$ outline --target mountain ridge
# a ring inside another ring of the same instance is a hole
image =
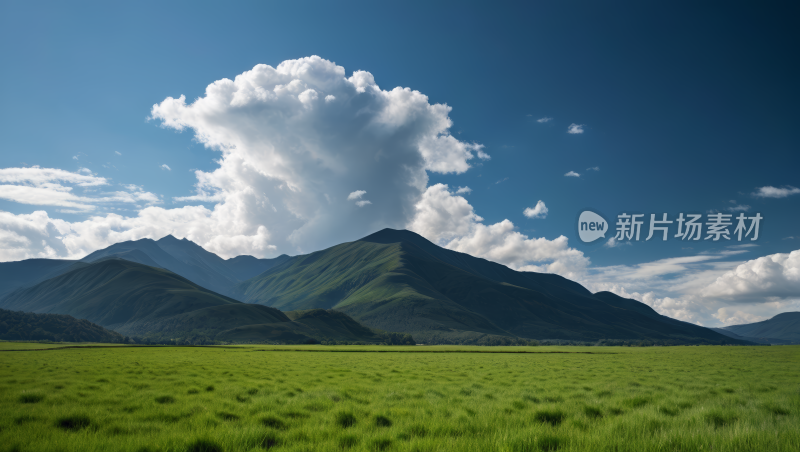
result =
[[[610,293],[593,294],[579,284],[557,275],[515,271],[500,264],[442,248],[413,232],[384,229],[357,241],[344,243],[306,255],[296,256],[282,264],[236,286],[233,295],[246,302],[263,304],[285,310],[320,308],[341,310],[370,327],[413,334],[419,341],[465,342],[485,335],[532,339],[561,339],[587,341],[606,339],[630,339],[682,343],[689,342],[742,343],[702,327],[662,316],[638,301],[625,299]]]

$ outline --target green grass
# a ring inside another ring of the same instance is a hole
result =
[[[0,352],[0,451],[375,451],[797,451],[800,443],[800,346],[748,347],[530,347],[406,347],[243,346],[237,347],[149,347],[81,348]],[[26,350],[27,344],[3,343],[0,348]]]

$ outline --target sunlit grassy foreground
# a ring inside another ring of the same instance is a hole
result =
[[[248,346],[229,348],[85,348],[0,352],[0,450],[43,451],[326,451],[331,450],[463,451],[800,451],[800,347],[653,347],[645,348],[579,347],[278,347]],[[527,351],[539,353],[417,353],[413,351]],[[33,348],[24,344],[0,343],[0,349]],[[344,351],[388,350],[384,354]],[[341,351],[273,351],[279,349]]]

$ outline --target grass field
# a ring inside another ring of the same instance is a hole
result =
[[[225,348],[152,347],[71,348],[31,351],[32,344],[0,343],[0,349],[29,349],[0,352],[0,450],[29,451],[338,451],[454,451],[800,451],[800,346],[748,347],[399,347],[249,346]],[[535,353],[480,353],[507,351]]]

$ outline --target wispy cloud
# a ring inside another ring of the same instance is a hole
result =
[[[594,166],[596,167],[592,167],[585,169],[588,171],[598,171],[600,170],[599,166]]]
[[[629,245],[633,245],[633,242],[625,240],[626,241],[620,241],[615,238],[617,237],[610,237],[603,246],[609,248],[615,248],[620,246]]]
[[[165,170],[171,171],[171,168],[166,164],[162,164],[160,167]]]
[[[779,188],[770,186],[765,186],[763,187],[757,188],[757,191],[753,193],[753,196],[765,198],[783,198],[792,195],[796,194],[800,194],[800,189],[792,186],[787,186]]]
[[[97,176],[86,168],[80,168],[76,173],[59,169],[34,167],[27,168],[4,168],[0,170],[0,198],[19,203],[30,205],[64,207],[72,213],[90,211],[95,209],[97,204],[120,203],[136,203],[157,204],[161,202],[157,196],[136,186],[123,186],[128,191],[120,191],[99,193],[100,196],[86,196],[100,186],[109,185],[107,178]],[[74,193],[76,188],[84,191],[83,195]]]
[[[364,207],[364,206],[372,204],[369,200],[363,200],[356,202],[356,204],[359,207]]]
[[[568,128],[567,133],[572,134],[580,134],[584,133],[583,124],[578,124],[572,123]]]
[[[745,212],[749,210],[750,210],[751,206],[747,205],[743,205],[739,204],[741,205],[737,205],[730,207],[726,208],[726,210],[733,212]]]
[[[536,122],[541,123],[546,123],[552,120],[554,118],[550,117],[544,117],[536,120],[538,121]]]
[[[123,154],[121,152],[117,151],[115,151],[115,155],[116,154],[121,156]]]
[[[564,175],[564,176],[569,177],[580,177],[580,174],[574,171],[570,171],[565,174]]]

